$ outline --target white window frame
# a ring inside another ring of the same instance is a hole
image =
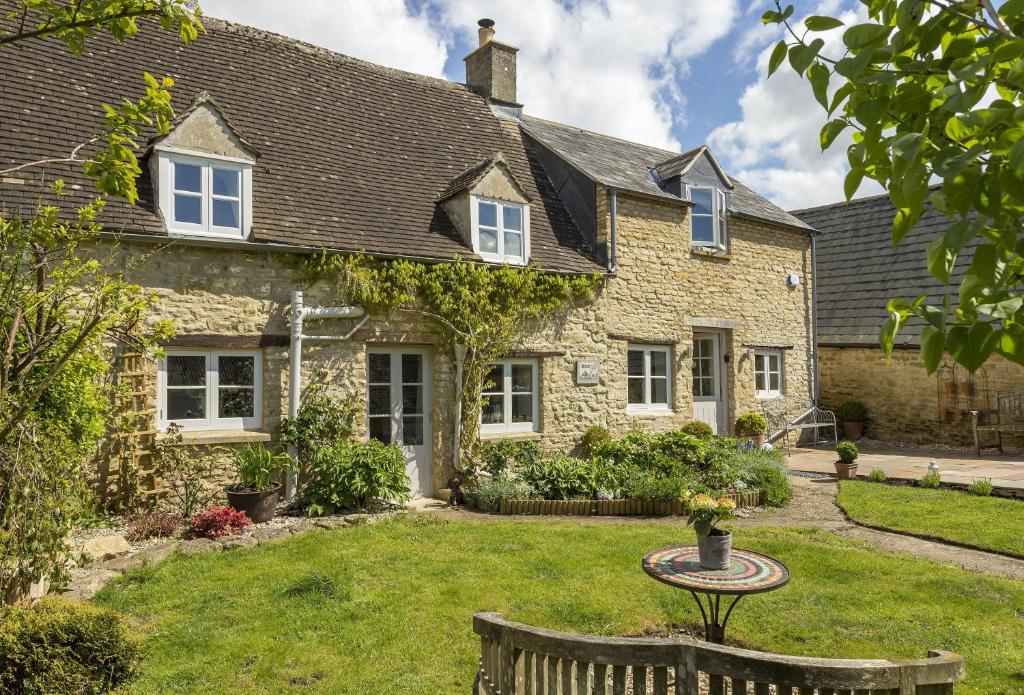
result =
[[[520,203],[479,196],[470,196],[471,208],[470,212],[473,250],[485,261],[515,265],[526,265],[530,257],[530,206],[524,203]],[[498,246],[498,253],[485,252],[481,250],[480,240],[479,203],[489,203],[498,206],[497,232]],[[522,256],[506,256],[504,248],[504,208],[516,208],[521,211],[522,225]]]
[[[175,149],[159,150],[159,181],[158,186],[161,210],[169,233],[192,236],[239,239],[247,239],[251,231],[252,203],[252,162],[236,158],[183,152]],[[201,192],[196,196],[202,199],[200,224],[175,221],[175,210],[174,167],[178,164],[201,166]],[[239,224],[238,228],[218,226],[212,223],[212,203],[213,199],[234,200],[233,197],[215,196],[212,192],[212,172],[214,168],[239,172]]]
[[[626,372],[627,388],[626,392],[627,412],[638,412],[642,413],[659,412],[672,412],[673,394],[673,383],[674,373],[671,346],[628,344]],[[651,369],[651,353],[663,353],[666,358],[666,403],[652,403],[651,398],[652,391],[651,386],[652,379],[659,379],[663,377],[652,376]],[[628,365],[628,353],[634,351],[643,352],[643,377],[629,376]],[[642,378],[644,386],[644,403],[630,403],[628,386],[631,379],[639,379]]]
[[[781,397],[784,392],[784,365],[783,352],[779,350],[757,350],[754,354],[754,374],[755,394],[756,398],[767,399]],[[778,390],[770,387],[771,382],[770,378],[772,374],[776,374],[778,378]],[[765,389],[757,389],[757,380],[759,374],[763,376]],[[772,370],[770,362],[773,357],[777,360],[777,369]],[[759,370],[757,366],[758,357],[762,359],[763,368]]]
[[[503,397],[503,408],[504,422],[483,424],[482,403],[480,417],[480,431],[482,435],[534,432],[539,431],[539,362],[534,359],[503,359],[490,362],[491,366],[501,365],[503,369],[503,382],[500,387],[496,386],[489,390],[482,391],[481,396],[488,394],[494,395],[501,393]],[[513,365],[523,365],[530,366],[532,370],[532,381],[531,388],[533,421],[526,423],[512,423],[512,406],[511,371]]]
[[[714,186],[707,186],[687,185],[687,200],[693,201],[693,191],[700,190],[709,190],[712,194],[712,213],[695,213],[691,207],[691,245],[700,248],[717,248],[724,251],[727,247],[727,198],[725,192]],[[713,239],[709,241],[692,239],[692,219],[698,217],[711,217],[713,225]]]
[[[162,431],[172,424],[177,424],[187,431],[202,430],[258,430],[262,424],[263,361],[261,350],[230,349],[216,350],[167,348],[158,365],[158,425]],[[206,418],[173,420],[167,419],[167,356],[205,356],[206,364]],[[218,357],[254,357],[254,416],[246,418],[221,418],[216,416],[219,404],[219,375],[217,365]]]

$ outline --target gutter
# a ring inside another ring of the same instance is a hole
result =
[[[819,386],[819,356],[818,333],[818,317],[816,255],[816,246],[817,234],[811,234],[810,238],[811,244],[811,282],[812,322],[811,326],[812,332],[812,404],[818,406],[820,401]]]
[[[615,273],[617,269],[617,189],[610,187],[610,230],[609,249],[607,269],[609,273]]]

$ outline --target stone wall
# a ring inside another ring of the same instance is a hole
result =
[[[822,347],[820,351],[820,383],[822,403],[832,408],[847,400],[859,400],[867,407],[870,420],[865,435],[882,441],[963,446],[973,445],[970,410],[994,408],[997,396],[1024,392],[1024,368],[1000,357],[994,357],[973,375],[948,361],[936,374],[928,376],[916,349],[895,350],[888,364],[879,347]],[[1013,435],[1003,438],[1008,446],[1020,446],[1024,440]]]
[[[594,302],[556,317],[523,341],[518,350],[540,353],[540,433],[533,435],[547,451],[571,451],[588,425],[603,425],[619,436],[635,426],[666,430],[692,418],[690,342],[694,328],[692,317],[707,317],[726,322],[729,423],[737,413],[758,408],[754,393],[753,358],[747,344],[783,344],[791,347],[783,351],[785,394],[799,402],[810,401],[810,254],[807,234],[734,217],[729,222],[730,244],[728,256],[715,258],[690,250],[688,207],[619,194],[617,225],[619,265]],[[288,255],[204,248],[178,243],[157,252],[141,267],[130,266],[126,260],[154,250],[149,245],[119,247],[130,279],[156,291],[161,305],[154,318],[173,321],[179,334],[288,335],[287,313],[292,289],[303,289],[307,305],[344,303],[344,298],[322,283],[305,288]],[[439,348],[430,324],[416,316],[388,320],[375,316],[348,341],[304,345],[302,383],[324,382],[335,395],[365,399],[367,348],[376,345],[432,346],[431,425],[434,488],[445,487],[451,472],[453,424],[454,370],[451,355]],[[637,415],[626,412],[627,341],[622,336],[673,344],[672,413],[667,415]],[[287,409],[288,353],[285,347],[264,348],[263,429],[272,432]],[[600,365],[600,384],[593,386],[576,386],[576,362],[581,359],[597,359]],[[608,218],[607,193],[599,190],[599,238],[607,238]],[[345,333],[353,324],[349,320],[320,321],[316,333]],[[797,273],[802,282],[789,288],[785,276]]]

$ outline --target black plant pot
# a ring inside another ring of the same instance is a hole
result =
[[[234,510],[244,512],[254,524],[268,521],[273,518],[276,507],[280,499],[281,483],[276,483],[266,490],[258,491],[234,491],[230,485],[226,490],[229,504]]]

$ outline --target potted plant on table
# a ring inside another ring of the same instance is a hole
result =
[[[234,510],[244,512],[252,522],[257,523],[268,521],[274,516],[275,509],[280,499],[282,483],[272,479],[291,471],[295,465],[292,459],[284,453],[271,451],[260,443],[252,443],[234,453],[233,462],[239,481],[226,488],[229,504]]]
[[[856,445],[850,441],[843,441],[838,444],[836,448],[838,459],[834,464],[838,479],[852,479],[856,478],[857,470],[858,465],[856,461],[859,455],[859,451]]]
[[[851,400],[843,403],[837,408],[836,413],[837,419],[842,423],[847,438],[852,441],[857,441],[863,436],[864,424],[867,420],[867,410],[863,403]]]
[[[762,415],[755,412],[748,412],[739,416],[735,421],[734,428],[737,437],[746,438],[752,443],[754,447],[760,449],[764,443],[764,438],[767,428],[767,419]]]
[[[696,495],[689,500],[689,511],[688,525],[693,525],[697,536],[699,563],[704,569],[727,569],[731,566],[732,532],[717,528],[718,522],[732,517],[732,511],[736,506],[735,501],[725,496],[717,499],[704,493]]]

